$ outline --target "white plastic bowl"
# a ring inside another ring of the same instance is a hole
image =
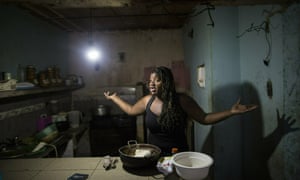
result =
[[[210,166],[213,164],[213,159],[208,155],[203,153],[195,152],[182,152],[176,154],[172,156],[171,162],[172,162],[175,168],[178,175],[182,178],[186,180],[197,180],[204,179],[208,174]]]

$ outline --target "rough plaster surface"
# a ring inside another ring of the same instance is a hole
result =
[[[88,39],[86,34],[74,34],[71,38],[72,49],[76,50],[71,53],[69,63],[71,74],[83,75],[86,87],[77,93],[89,94],[95,92],[99,87],[112,86],[117,86],[136,85],[137,82],[142,82],[144,77],[144,67],[160,66],[162,65],[171,67],[173,61],[183,61],[183,51],[181,37],[181,30],[176,29],[172,30],[129,31],[108,32],[94,33],[94,42],[102,52],[102,57],[97,63],[92,63],[87,60],[84,55],[84,51],[86,47]],[[120,61],[119,56],[120,51],[125,53],[124,60]],[[98,63],[100,69],[96,70],[95,67]]]
[[[271,19],[272,44],[271,49],[271,61],[268,67],[264,65],[263,60],[266,56],[268,51],[268,46],[263,31],[249,31],[243,37],[239,38],[239,47],[233,52],[227,48],[237,41],[236,36],[232,37],[232,41],[227,40],[220,45],[227,46],[222,50],[217,51],[216,47],[221,44],[212,44],[212,57],[226,53],[238,53],[241,66],[241,89],[243,92],[242,102],[247,103],[254,103],[259,104],[259,109],[253,113],[241,116],[240,121],[244,124],[239,135],[239,130],[233,132],[242,138],[242,144],[234,146],[241,148],[236,150],[243,153],[240,160],[243,164],[240,173],[232,169],[238,169],[237,164],[232,161],[222,161],[228,154],[228,150],[232,148],[228,143],[214,151],[215,165],[213,170],[214,175],[214,179],[262,179],[266,180],[271,179],[295,179],[299,178],[300,151],[299,144],[299,131],[292,131],[299,127],[299,73],[299,19],[299,5],[290,7],[284,14],[275,14]],[[238,22],[233,23],[232,18],[226,19],[229,13],[227,8],[216,7],[217,13],[225,15],[218,19],[213,13],[213,17],[216,23],[211,37],[206,34],[202,37],[198,37],[205,29],[197,30],[198,26],[206,24],[205,14],[190,21],[189,26],[187,26],[184,33],[189,34],[187,33],[194,29],[194,38],[185,38],[184,44],[187,63],[190,68],[195,67],[203,62],[203,54],[199,54],[200,51],[209,50],[210,41],[205,38],[213,39],[226,34],[219,21],[227,21],[237,28],[240,34],[249,28],[252,22],[254,26],[260,24],[264,21],[268,11],[276,10],[280,6],[247,6],[243,7],[239,7]],[[210,91],[211,83],[204,89],[198,88],[194,82],[195,76],[192,76],[192,92],[197,100],[205,105],[204,100],[208,96],[204,96],[205,92]],[[266,90],[266,82],[270,79],[273,85],[273,94],[272,98],[268,97]],[[231,123],[227,121],[218,126],[219,135],[223,133],[223,141],[228,142],[226,129],[222,129],[222,125]],[[224,73],[224,77],[213,83],[216,88],[224,79],[229,78],[228,73]],[[207,74],[212,76],[217,73],[216,70],[207,66]],[[202,127],[196,126],[195,136],[202,136]],[[223,68],[221,60],[216,59],[215,64]],[[196,149],[204,149],[196,142],[195,141]],[[217,103],[215,98],[211,98],[213,103]],[[205,60],[210,59],[210,56],[205,56]],[[236,155],[232,155],[233,160],[236,160]],[[280,110],[277,117],[276,109]],[[196,41],[196,39],[202,39],[202,41]],[[218,144],[213,148],[219,148]],[[224,98],[228,100],[229,96]],[[228,71],[234,70],[229,68]]]

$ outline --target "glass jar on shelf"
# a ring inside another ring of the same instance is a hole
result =
[[[54,72],[52,67],[48,67],[47,70],[47,77],[49,81],[51,86],[56,86],[57,82],[55,78],[54,77]]]
[[[38,84],[38,82],[36,76],[36,68],[34,66],[30,65],[29,64],[26,68],[26,81],[30,82],[34,84]]]

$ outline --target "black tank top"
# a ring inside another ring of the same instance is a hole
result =
[[[164,155],[168,155],[171,153],[171,149],[174,147],[178,148],[179,151],[187,151],[188,149],[187,140],[185,132],[185,126],[180,126],[176,128],[174,132],[168,132],[164,131],[159,123],[158,124],[157,118],[158,116],[153,113],[150,109],[150,107],[153,102],[155,98],[153,95],[147,104],[146,109],[146,114],[145,121],[146,127],[149,131],[148,138],[148,143],[153,144],[161,148],[163,156]]]

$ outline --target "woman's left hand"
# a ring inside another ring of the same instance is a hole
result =
[[[232,106],[231,111],[232,114],[239,114],[251,111],[257,108],[257,105],[244,105],[240,104],[240,99]]]
[[[104,94],[104,95],[106,98],[106,99],[110,100],[114,97],[118,95],[115,93],[110,93],[109,91],[105,91]]]

